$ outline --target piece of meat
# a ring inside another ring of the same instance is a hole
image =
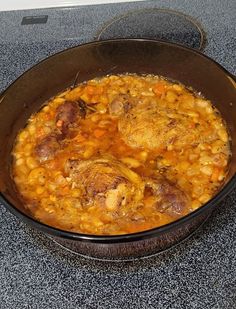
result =
[[[189,200],[185,193],[161,175],[157,175],[154,177],[147,177],[143,179],[137,174],[129,169],[122,163],[116,160],[112,157],[104,157],[84,161],[82,160],[68,160],[65,167],[66,174],[70,177],[72,182],[82,193],[81,202],[83,206],[99,205],[107,208],[108,211],[116,212],[117,217],[122,216],[122,210],[125,206],[127,211],[136,213],[136,209],[142,204],[145,189],[151,190],[151,194],[154,199],[153,206],[157,211],[165,213],[177,218],[186,213],[186,208]]]
[[[103,206],[112,211],[117,210],[119,207],[127,205],[131,208],[141,201],[143,196],[144,186],[141,178],[123,164],[110,157],[108,158],[96,158],[92,160],[80,161],[82,160],[68,160],[65,167],[65,171],[69,176],[74,184],[83,192],[84,196],[82,200],[83,205],[98,204]]]
[[[86,116],[87,111],[88,107],[86,103],[81,99],[79,99],[79,100],[75,102],[78,104],[79,108],[79,113],[80,117],[84,119]]]
[[[39,160],[44,161],[50,159],[54,156],[56,152],[60,147],[60,145],[58,141],[58,137],[54,134],[52,134],[45,137],[40,141],[38,145],[36,145],[35,150],[36,154],[39,159]]]
[[[62,132],[63,131],[67,130],[68,126],[74,122],[75,122],[76,119],[79,111],[79,107],[77,103],[68,101],[66,101],[66,102],[58,106],[56,110],[56,122],[60,121],[60,122],[59,126],[62,128]]]
[[[183,215],[186,213],[186,209],[189,199],[185,193],[175,185],[171,183],[161,175],[159,175],[152,178],[148,178],[146,181],[146,188],[151,189],[154,197],[156,197],[155,202],[155,208],[160,212],[166,213],[174,217],[178,217]]]
[[[97,160],[93,161],[94,160],[83,161],[73,160],[69,160],[67,163],[66,169],[67,173],[69,170],[69,176],[73,178],[76,182],[80,184],[85,188],[87,193],[92,197],[96,196],[96,194],[104,192],[111,189],[115,189],[119,183],[127,181],[122,177],[116,170],[111,167],[109,163],[105,162],[101,162]]]
[[[140,102],[135,105],[119,118],[118,124],[118,128],[125,143],[132,147],[155,150],[156,149],[165,149],[170,144],[181,142],[186,144],[191,143],[195,138],[195,140],[200,137],[193,135],[196,133],[189,129],[189,119],[188,115],[181,114],[176,110],[171,110],[159,105],[158,102]]]
[[[51,134],[48,135],[41,140],[37,146],[36,144],[35,150],[36,154],[41,161],[47,160],[53,158],[56,152],[60,147],[63,140],[67,137],[71,138],[71,132],[73,138],[73,133],[68,130],[69,125],[76,121],[78,117],[85,118],[86,114],[86,108],[87,108],[86,104],[83,100],[79,99],[77,102],[73,102],[67,101],[59,106],[57,106],[55,119],[56,123],[56,127]]]
[[[115,116],[120,116],[127,112],[131,107],[132,101],[131,97],[129,95],[125,94],[119,94],[110,102],[109,107],[109,111],[110,115]]]

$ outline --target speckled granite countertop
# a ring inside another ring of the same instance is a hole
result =
[[[114,263],[100,262],[85,259],[69,254],[58,247],[43,235],[20,222],[0,205],[0,309],[28,309],[113,308],[151,308],[174,309],[189,308],[232,309],[236,307],[236,189],[219,206],[210,219],[193,237],[167,252],[155,257],[133,262]],[[0,12],[0,90],[5,89],[10,83],[27,69],[48,55],[83,42],[93,40],[98,29],[102,27],[104,22],[117,15],[139,8],[171,8],[193,16],[201,23],[207,34],[207,42],[204,52],[216,60],[232,73],[236,74],[236,54],[235,25],[236,6],[234,0],[222,1],[216,0],[200,1],[174,0],[154,1],[64,9],[9,12]],[[49,14],[48,24],[21,27],[20,23],[24,15]]]

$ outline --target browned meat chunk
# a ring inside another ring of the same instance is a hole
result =
[[[166,213],[174,217],[178,217],[185,214],[187,205],[189,200],[185,193],[175,185],[171,183],[166,179],[160,175],[153,178],[147,179],[146,183],[146,187],[151,189],[154,196],[156,197],[155,204],[156,209],[161,212]]]
[[[58,106],[58,107],[56,111],[56,122],[60,120],[61,121],[61,125],[63,129],[67,129],[70,124],[74,122],[76,120],[79,109],[77,103],[68,101]]]
[[[36,155],[38,156],[41,161],[47,160],[52,158],[55,154],[55,152],[59,149],[60,145],[59,146],[58,140],[56,135],[49,135],[45,137],[44,137],[41,141],[35,148]]]
[[[188,201],[188,197],[177,187],[162,176],[158,175],[152,178],[141,179],[140,176],[112,157],[103,157],[84,161],[80,160],[68,160],[65,167],[65,171],[73,183],[73,186],[79,188],[82,193],[80,197],[80,200],[83,206],[88,206],[99,205],[105,207],[110,211],[115,211],[117,215],[122,215],[122,210],[125,206],[131,212],[141,205],[144,196],[145,188],[151,191],[151,196],[153,196],[153,206],[160,212],[166,213],[174,217],[178,217],[185,213]]]
[[[77,103],[79,107],[79,115],[82,117],[80,118],[84,118],[86,117],[87,109],[89,108],[85,102],[81,99],[80,98],[77,102]]]
[[[93,204],[98,205],[102,205],[110,211],[114,211],[123,206],[128,206],[132,208],[140,202],[143,196],[144,185],[140,177],[124,165],[114,159],[109,157],[110,158],[102,158],[84,161],[76,160],[69,160],[66,165],[65,170],[74,183],[83,193],[82,204],[87,206]]]
[[[120,132],[125,143],[132,147],[155,150],[153,149],[165,149],[169,144],[181,142],[181,146],[184,143],[192,143],[193,139],[194,139],[192,130],[189,130],[189,120],[188,115],[179,113],[178,110],[169,110],[168,108],[160,107],[157,102],[139,102],[130,109],[119,119],[118,126]]]
[[[126,112],[131,108],[132,101],[130,96],[126,94],[120,94],[114,99],[113,99],[109,105],[109,113],[113,116],[120,116]]]
[[[86,103],[81,100],[77,102],[71,102],[67,101],[59,106],[56,111],[56,127],[52,133],[42,139],[39,144],[35,148],[35,150],[37,155],[41,161],[50,159],[54,156],[56,152],[60,147],[61,142],[67,137],[70,137],[68,130],[69,125],[76,121],[77,117],[85,117],[86,113]]]

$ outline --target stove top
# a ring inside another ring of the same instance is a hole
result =
[[[190,16],[189,16],[177,11],[164,9],[151,8],[149,9],[141,9],[127,12],[127,14],[119,15],[107,22],[98,33],[96,37],[99,40],[117,38],[140,38],[159,39],[188,46],[197,49],[202,49],[204,45],[205,39],[204,31],[199,22]]]
[[[57,246],[38,232],[31,229],[13,216],[0,205],[0,309],[18,309],[28,308],[33,309],[111,308],[162,308],[166,309],[199,308],[234,309],[236,301],[236,246],[235,242],[236,224],[236,191],[234,190],[221,204],[201,230],[187,241],[156,257],[134,262],[113,264],[87,260],[67,252]],[[139,37],[158,38],[180,43],[200,50],[217,61],[232,73],[236,75],[235,4],[234,0],[223,1],[217,0],[181,1],[157,0],[103,5],[5,12],[0,12],[1,25],[0,32],[0,92],[4,89],[21,74],[38,62],[50,55],[70,47],[94,40],[116,37]]]

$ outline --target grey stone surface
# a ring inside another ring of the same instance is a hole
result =
[[[0,309],[28,309],[117,308],[148,308],[175,309],[190,308],[236,309],[236,190],[234,190],[219,206],[210,219],[193,237],[167,252],[155,257],[133,262],[113,263],[93,261],[76,256],[64,251],[40,233],[33,230],[18,220],[0,205]],[[200,1],[167,0],[153,1],[84,7],[69,9],[37,10],[0,13],[0,91],[4,89],[23,72],[49,55],[75,45],[92,40],[103,26],[111,19],[130,10],[145,8],[170,8],[191,15],[201,23],[207,34],[207,42],[204,52],[221,64],[232,73],[236,74],[236,54],[235,25],[236,6],[234,0],[222,1],[216,0]],[[23,16],[49,14],[48,24],[20,26]]]

